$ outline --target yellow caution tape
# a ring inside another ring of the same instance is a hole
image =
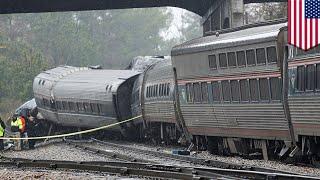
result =
[[[37,137],[19,138],[4,138],[6,137],[0,138],[2,140],[36,140],[47,139],[60,138],[73,136],[83,134],[85,134],[101,130],[116,126],[122,124],[132,121],[141,117],[143,116],[141,115],[134,117],[120,122],[104,126],[96,128],[83,131],[71,133],[64,134],[58,135],[49,136]]]

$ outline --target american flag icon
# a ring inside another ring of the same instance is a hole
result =
[[[320,16],[320,0],[288,0],[288,39],[289,43],[295,46],[304,50],[308,50],[316,46],[320,43],[320,36],[319,32],[320,26],[319,20]]]

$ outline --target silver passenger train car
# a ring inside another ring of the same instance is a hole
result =
[[[43,116],[46,119],[60,125],[65,126],[92,128],[114,123],[127,119],[132,117],[130,106],[131,106],[131,93],[134,80],[137,78],[139,73],[131,70],[105,70],[85,68],[81,68],[66,66],[62,66],[41,73],[34,79],[33,88],[34,94],[39,111]],[[119,130],[119,127],[114,128]]]
[[[320,138],[320,98],[320,48],[316,47],[306,52],[287,44],[287,24],[279,22],[269,22],[262,25],[251,25],[232,30],[227,30],[189,41],[173,48],[172,53],[173,66],[176,70],[180,101],[182,114],[189,133],[193,135],[197,141],[206,142],[209,149],[217,153],[227,151],[231,153],[249,154],[257,149],[261,149],[265,159],[271,156],[298,155],[308,155],[319,158]]]
[[[138,64],[140,72],[125,70],[94,70],[86,68],[60,67],[39,74],[34,81],[34,93],[39,110],[46,119],[68,126],[85,127],[95,127],[120,121],[130,117],[143,116],[138,120],[120,127],[121,132],[136,138],[139,133],[141,139],[147,136],[160,141],[174,141],[183,136],[189,141],[193,140],[197,147],[207,149],[215,153],[248,154],[260,151],[265,159],[269,157],[303,155],[319,159],[320,155],[320,88],[320,46],[306,52],[301,51],[287,44],[287,23],[282,21],[243,26],[239,28],[223,30],[218,33],[214,32],[210,35],[195,39],[174,47],[171,53],[172,60],[164,58],[154,59],[148,63],[137,61],[131,64]]]
[[[142,115],[142,123],[145,129],[147,129],[153,138],[157,140],[175,140],[178,138],[177,129],[176,110],[174,94],[174,79],[172,66],[170,58],[167,57],[161,61],[156,62],[147,68],[140,76],[136,81],[134,87],[132,98],[134,100],[132,106],[132,112],[134,112],[134,115]]]
[[[290,132],[282,97],[283,65],[285,41],[283,28],[286,27],[286,23],[268,25],[249,28],[244,28],[240,30],[231,32],[202,37],[182,44],[173,48],[172,53],[173,65],[177,72],[181,109],[188,131],[198,139],[207,137],[214,142],[215,150],[221,149],[218,145],[225,147],[232,153],[249,153],[251,149],[267,149],[267,145],[274,147],[274,150],[281,149],[286,142],[291,140]]]

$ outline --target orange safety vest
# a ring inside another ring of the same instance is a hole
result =
[[[19,116],[21,117],[18,117],[17,121],[19,129],[20,132],[23,133],[25,132],[25,129],[26,125],[25,120],[23,116]]]

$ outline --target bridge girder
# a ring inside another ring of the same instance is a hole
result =
[[[75,11],[94,10],[117,9],[137,8],[160,7],[170,6],[173,7],[177,7],[185,9],[195,13],[201,16],[203,16],[211,5],[213,4],[215,0],[0,0],[0,14],[15,13],[31,13],[46,12],[69,11]],[[272,2],[276,2],[287,1],[285,0],[245,0],[244,3]]]

